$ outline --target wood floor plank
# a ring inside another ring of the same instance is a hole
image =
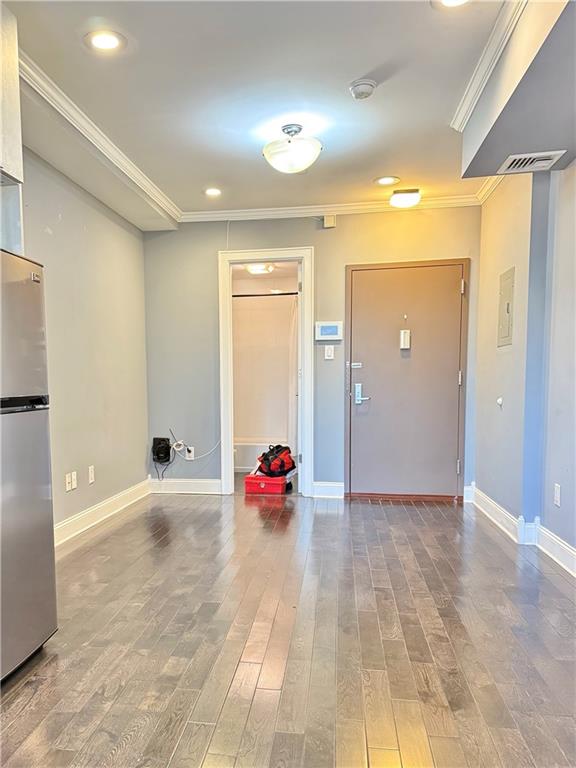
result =
[[[201,768],[205,756],[209,745],[214,726],[206,723],[199,723],[190,721],[186,725],[180,740],[174,753],[169,763],[169,768]]]
[[[367,768],[368,764],[367,760],[366,741],[363,723],[355,720],[340,720],[336,726],[336,768],[349,768],[354,765],[354,768]]]
[[[369,747],[381,749],[394,750],[398,749],[398,744],[387,675],[384,670],[362,670],[364,717],[367,743]]]
[[[458,737],[458,731],[456,722],[447,700],[438,674],[433,664],[413,663],[413,670],[427,733],[431,736],[446,737]]]
[[[379,628],[378,618],[376,612],[368,611],[358,611],[358,618],[361,652],[362,667],[365,669],[385,669],[386,667]]]
[[[254,696],[239,748],[235,766],[239,768],[258,768],[268,765],[273,745],[275,724],[280,695],[279,690],[257,689]]]
[[[234,768],[235,758],[230,756],[207,753],[202,764],[202,768]]]
[[[306,726],[306,712],[312,660],[291,659],[288,660],[279,706],[276,727],[278,731],[303,734]]]
[[[200,691],[192,690],[181,690],[177,689],[173,694],[166,708],[160,717],[156,728],[145,749],[145,756],[162,760],[166,760],[170,758],[179,740],[197,699]]]
[[[385,750],[369,748],[368,752],[369,758],[369,768],[402,768],[400,756],[400,752],[396,750]]]
[[[434,764],[419,702],[395,700],[393,706],[401,758],[403,768],[434,768]]]
[[[274,735],[272,750],[269,764],[270,768],[300,768],[301,763],[304,739],[303,734],[292,733],[276,732]]]
[[[431,736],[430,742],[436,768],[469,768],[467,761],[461,746],[457,738],[453,738],[436,736]]]
[[[235,756],[237,755],[240,742],[249,713],[261,668],[259,664],[240,662],[226,698],[211,741],[209,751],[217,754]]]

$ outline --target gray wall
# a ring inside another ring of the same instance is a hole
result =
[[[480,269],[479,274],[477,358],[476,369],[476,481],[477,487],[515,516],[520,516],[522,508],[523,455],[528,281],[530,244],[532,177],[528,175],[506,176],[482,208]],[[510,346],[497,348],[499,276],[513,266],[515,267],[515,284],[513,341]],[[499,407],[495,402],[499,397],[503,397],[503,408]]]
[[[219,440],[218,304],[217,251],[223,249],[274,248],[311,245],[315,247],[316,273],[315,319],[344,319],[345,265],[353,263],[455,258],[471,258],[473,262],[472,288],[476,281],[475,271],[480,239],[480,207],[426,210],[338,217],[336,229],[324,230],[316,219],[294,219],[230,223],[228,242],[225,222],[182,225],[177,232],[147,233],[144,238],[146,271],[146,308],[150,436],[167,435],[170,427],[200,453],[210,450]],[[344,431],[344,349],[337,344],[335,361],[324,361],[320,347],[316,349],[315,391],[315,481],[343,481]],[[180,459],[166,472],[166,477],[193,477],[216,478],[220,476],[219,457],[217,453],[199,462],[187,463]],[[476,332],[471,330],[469,355],[473,367]],[[467,482],[473,478],[472,450],[468,450]],[[475,316],[475,298],[471,295],[471,317]],[[473,399],[468,397],[468,412],[473,413]],[[466,441],[470,446],[473,438],[469,430]],[[473,369],[469,368],[469,378],[473,381]]]
[[[147,405],[144,318],[144,279],[142,237],[138,231],[33,154],[25,153],[24,238],[26,255],[45,265],[45,278],[49,382],[51,402],[51,439],[55,522],[59,522],[145,479],[147,475]],[[73,470],[78,471],[78,490],[66,493],[64,475]],[[88,486],[88,467],[95,464],[96,482]]]
[[[576,163],[565,171],[552,173],[552,184],[550,213],[549,296],[548,303],[550,310],[549,321],[547,423],[542,524],[572,545],[576,545],[576,496],[575,492],[576,454],[575,438],[576,430],[575,387],[576,377],[575,357],[576,349],[576,244],[575,227],[576,205]],[[554,483],[561,484],[561,508],[553,504]]]

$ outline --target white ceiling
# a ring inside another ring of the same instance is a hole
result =
[[[375,186],[372,179],[383,174],[399,175],[405,187],[419,186],[426,198],[476,194],[483,180],[460,178],[460,135],[448,126],[496,19],[501,3],[476,0],[461,8],[437,10],[426,0],[414,2],[292,2],[16,2],[9,5],[18,17],[20,46],[63,90],[184,212],[365,202],[386,199],[392,191]],[[326,147],[316,164],[305,173],[292,176],[277,173],[261,158],[262,126],[283,116],[292,118],[301,113],[313,114],[325,125],[316,132]],[[86,49],[82,35],[95,27],[111,27],[126,36],[129,45],[120,55],[101,57]],[[381,83],[369,101],[355,103],[348,91],[349,81],[368,74]],[[224,192],[219,200],[207,200],[202,191],[207,186],[219,186]]]

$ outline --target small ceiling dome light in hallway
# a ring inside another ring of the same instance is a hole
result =
[[[296,124],[289,124],[282,127],[282,131],[287,137],[270,142],[264,146],[263,151],[264,158],[277,171],[290,174],[304,171],[316,161],[322,149],[322,144],[317,138],[310,136],[300,136],[303,126]]]
[[[400,181],[399,177],[393,176],[383,176],[375,179],[375,183],[381,186],[391,186],[396,184]]]
[[[258,263],[251,263],[246,265],[246,269],[250,274],[255,275],[261,275],[269,273],[274,270],[274,264]]]
[[[123,36],[116,32],[108,30],[100,30],[87,34],[85,37],[85,41],[88,46],[100,52],[112,52],[121,48],[125,43],[125,39]]]
[[[220,196],[221,194],[221,190],[217,188],[213,187],[212,187],[205,189],[205,195],[208,197],[212,198],[216,198]]]
[[[390,203],[393,207],[402,208],[409,208],[418,204],[421,199],[421,194],[419,189],[408,189],[404,190],[398,190],[393,193],[390,199]]]

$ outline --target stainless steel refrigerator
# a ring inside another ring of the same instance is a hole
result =
[[[48,396],[42,266],[1,250],[0,337],[1,370],[0,413],[0,451],[1,625],[1,677],[8,675],[37,650],[57,630],[54,541],[51,488],[49,430],[49,400]]]

